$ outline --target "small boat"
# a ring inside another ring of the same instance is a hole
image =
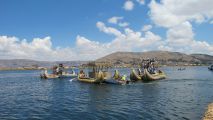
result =
[[[40,78],[43,79],[52,79],[59,78],[59,76],[54,74],[50,74],[46,71],[48,70],[46,68],[42,74],[40,74]]]
[[[149,81],[153,81],[163,79],[167,78],[166,77],[165,73],[160,70],[159,70],[155,73],[153,74],[149,73],[147,69],[144,69],[144,74],[142,78],[142,79],[144,82]]]
[[[111,84],[115,84],[122,85],[129,84],[129,81],[124,79],[126,78],[125,74],[124,76],[121,76],[118,70],[115,70],[115,72],[112,78],[110,79],[108,79],[104,80],[104,83]],[[125,78],[122,78],[123,77]]]
[[[178,68],[179,71],[186,70],[186,68]]]
[[[213,65],[212,65],[207,68],[212,71],[213,71]]]
[[[78,81],[82,82],[93,83],[102,83],[103,82],[105,78],[104,79],[104,75],[102,71],[100,71],[94,74],[96,75],[93,77],[86,77],[84,73],[80,73],[78,76]]]
[[[133,81],[137,81],[142,80],[142,76],[144,75],[140,74],[137,74],[135,70],[133,69],[132,68],[130,75],[130,80]],[[139,68],[138,70],[139,72],[137,73],[141,73]]]

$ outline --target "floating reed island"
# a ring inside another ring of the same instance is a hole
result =
[[[213,103],[211,103],[210,105],[209,103],[207,110],[204,115],[203,120],[213,120]]]

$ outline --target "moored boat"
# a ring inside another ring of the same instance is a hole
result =
[[[144,82],[148,81],[152,81],[159,80],[167,78],[166,77],[165,73],[163,71],[159,70],[153,74],[152,74],[146,69],[144,69],[144,74],[142,79]]]

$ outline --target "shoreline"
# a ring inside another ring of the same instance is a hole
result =
[[[203,118],[203,120],[213,120],[213,103],[210,103],[207,108]]]
[[[30,70],[43,70],[44,68],[0,68],[0,71],[10,71],[14,70],[15,72],[15,70],[19,71]],[[64,68],[67,69],[74,69],[75,67],[71,68]],[[48,69],[49,70],[53,68],[45,68]]]
[[[0,68],[0,71],[4,71],[17,70],[22,70],[20,71],[25,70],[41,70],[45,67],[40,67],[42,68]],[[194,67],[201,66],[208,67],[208,65],[190,65],[186,66],[182,65],[175,66],[177,65],[159,65],[159,67]],[[127,66],[115,66],[112,68],[131,68],[135,66],[129,66],[131,67]],[[65,68],[67,69],[80,68],[82,67],[69,67],[71,68]],[[52,68],[48,68],[46,69],[50,69]]]

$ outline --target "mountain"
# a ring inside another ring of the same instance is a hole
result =
[[[95,61],[100,62],[109,62],[109,61],[113,64],[119,65],[120,64],[126,64],[137,65],[141,60],[142,59],[153,58],[157,59],[160,64],[170,65],[174,65],[179,64],[177,65],[194,64],[209,64],[213,63],[213,56],[202,54],[194,54],[188,55],[183,53],[177,52],[159,51],[150,51],[148,52],[119,52],[113,53],[104,57],[100,58]]]
[[[208,64],[209,63],[213,63],[213,56],[204,54],[191,54],[191,56],[197,59],[198,59],[204,63]]]
[[[137,65],[140,63],[141,59],[154,58],[156,58],[160,64],[165,65],[174,65],[179,64],[177,65],[194,64],[212,64],[213,62],[213,56],[204,54],[193,54],[189,55],[182,53],[177,52],[159,51],[151,51],[147,52],[119,52],[113,53],[101,58],[97,59],[96,62],[110,62],[115,65],[125,65],[123,64]],[[0,59],[0,69],[3,68],[23,68],[23,67],[27,68],[34,67],[34,68],[41,67],[51,67],[60,63],[62,63],[66,66],[77,66],[88,63],[86,62],[88,61],[40,61],[25,59]]]
[[[0,68],[11,68],[26,67],[50,67],[54,65],[56,65],[60,63],[62,63],[67,66],[78,66],[82,64],[86,63],[86,61],[39,61],[27,59],[0,59]]]

